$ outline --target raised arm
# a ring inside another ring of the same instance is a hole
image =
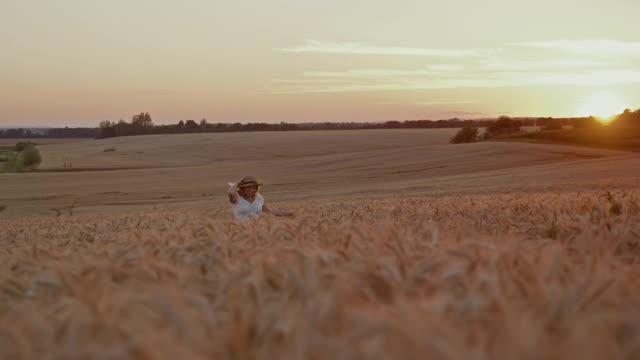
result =
[[[235,204],[237,201],[237,182],[233,183],[231,182],[227,184],[229,185],[229,187],[227,193],[230,203]]]
[[[292,212],[275,210],[270,208],[268,205],[264,204],[262,207],[262,211],[265,213],[267,213],[271,214],[275,216],[280,216],[293,217],[295,214]]]

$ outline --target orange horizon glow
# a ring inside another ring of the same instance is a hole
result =
[[[629,101],[614,91],[606,90],[593,92],[581,100],[578,112],[581,116],[594,116],[596,119],[604,124],[611,122],[615,117],[615,116],[620,114],[626,109],[631,109]]]

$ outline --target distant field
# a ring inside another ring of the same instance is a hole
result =
[[[29,141],[38,145],[57,144],[65,143],[69,143],[86,140],[88,139],[74,138],[54,138],[32,139],[12,139],[0,138],[0,146],[14,145],[18,142]]]
[[[264,193],[269,199],[292,200],[311,198],[377,197],[409,192],[435,195],[555,189],[575,189],[608,186],[637,186],[640,175],[629,169],[640,168],[640,158],[637,154],[597,149],[521,143],[488,142],[460,145],[447,144],[457,129],[409,130],[285,132],[216,134],[162,135],[117,138],[104,140],[84,140],[39,146],[44,161],[37,173],[0,175],[0,205],[9,206],[0,216],[55,215],[62,209],[74,208],[76,212],[120,212],[125,209],[148,209],[186,205],[204,208],[223,201],[227,182],[253,173],[264,182]]]
[[[640,152],[640,131],[631,129],[629,130],[623,130],[605,126],[606,127],[597,128],[550,130],[529,132],[525,132],[501,136],[499,140],[508,141],[525,141],[535,143],[558,144],[581,146],[628,151]]]

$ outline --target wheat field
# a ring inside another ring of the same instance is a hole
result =
[[[225,134],[116,139],[111,142],[78,141],[43,144],[44,172],[0,175],[0,359],[512,359],[640,359],[640,155],[566,146],[508,143],[485,143],[456,146],[446,144],[448,132],[392,132],[386,144],[383,132],[272,134],[249,138]],[[268,205],[296,212],[295,219],[267,217],[254,222],[234,223],[224,196],[224,184],[249,170],[261,178]],[[77,165],[65,169],[63,157]]]
[[[235,223],[226,218],[227,208],[194,209],[113,216],[87,215],[0,221],[0,358],[23,359],[125,358],[142,359],[531,359],[637,359],[640,355],[640,192],[632,190],[451,197],[432,199],[409,197],[363,201],[324,201],[282,204],[300,214],[294,219],[264,218],[257,222]]]

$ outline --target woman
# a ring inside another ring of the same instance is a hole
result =
[[[236,220],[242,220],[260,217],[262,212],[272,214],[276,216],[292,216],[295,215],[291,212],[273,210],[264,203],[264,198],[258,192],[259,188],[262,184],[258,183],[257,179],[252,176],[247,176],[236,183],[229,183],[228,196]]]

